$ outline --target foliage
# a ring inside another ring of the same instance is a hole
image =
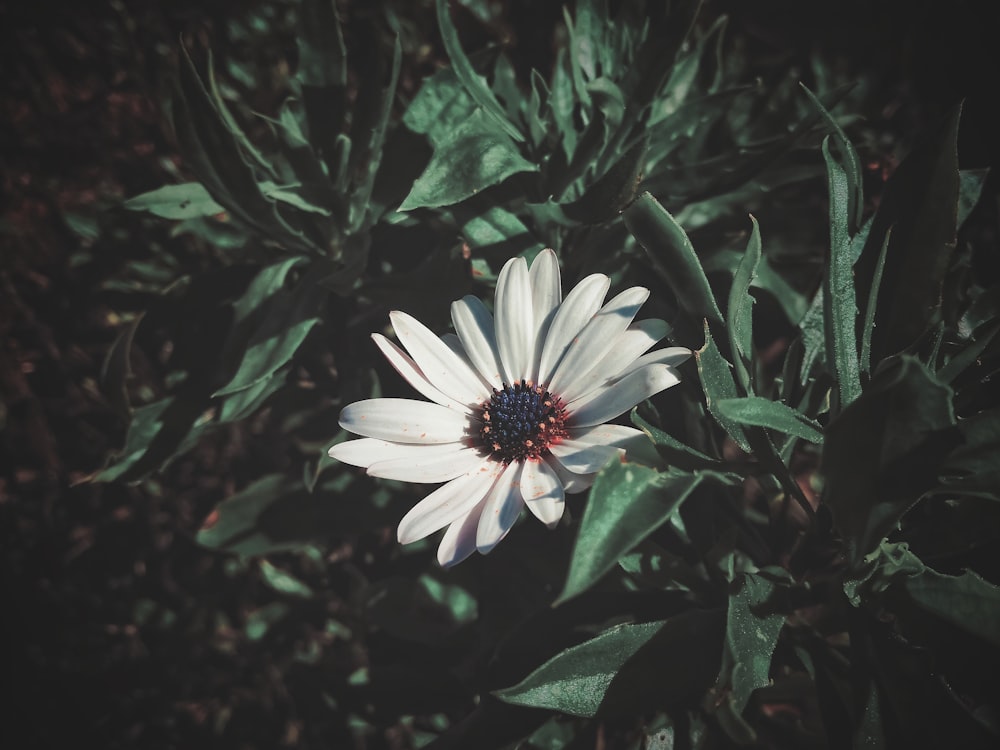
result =
[[[284,745],[458,748],[823,747],[991,746],[1000,736],[998,693],[988,677],[1000,661],[1000,571],[997,567],[1000,418],[992,381],[1000,362],[998,288],[973,278],[974,250],[963,231],[985,188],[987,171],[959,169],[959,109],[925,132],[873,198],[852,121],[830,113],[838,103],[860,101],[842,85],[814,94],[788,75],[756,81],[727,25],[694,2],[576,0],[564,9],[549,67],[523,66],[516,47],[468,47],[503,24],[492,3],[373,4],[305,0],[280,6],[297,39],[294,73],[282,78],[271,107],[248,104],[254,75],[184,46],[167,110],[187,178],[130,196],[105,216],[171,235],[105,281],[124,319],[101,367],[103,398],[128,424],[120,448],[87,477],[95,486],[168,505],[191,474],[216,476],[215,491],[201,494],[188,540],[211,571],[197,610],[155,592],[130,602],[127,618],[148,642],[211,618],[214,636],[198,648],[215,660],[243,651],[281,656],[274,696],[292,695]],[[644,402],[627,419],[649,437],[649,460],[608,464],[555,530],[521,524],[497,550],[444,572],[426,541],[400,548],[390,531],[419,495],[406,485],[373,479],[325,456],[346,435],[335,426],[340,408],[360,399],[411,394],[368,340],[400,308],[446,331],[448,303],[468,293],[488,298],[496,269],[513,254],[531,257],[544,246],[558,251],[565,281],[604,271],[615,288],[642,283],[672,342],[696,350],[679,387]],[[253,716],[215,706],[211,732],[235,744],[251,742]],[[792,225],[763,218],[773,204],[808,221],[806,251],[789,263]],[[204,603],[235,580],[254,590],[253,607]],[[438,66],[420,79],[420,50],[439,42]],[[221,483],[227,450],[252,456]]]

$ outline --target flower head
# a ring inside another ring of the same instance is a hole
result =
[[[341,427],[364,437],[333,446],[329,455],[343,462],[365,468],[370,476],[424,483],[444,483],[406,513],[398,528],[399,543],[411,543],[447,527],[438,549],[438,562],[449,567],[475,552],[488,553],[508,533],[524,506],[551,529],[563,514],[565,494],[586,490],[604,464],[647,439],[638,429],[607,423],[645,399],[680,382],[675,367],[692,355],[687,348],[672,347],[645,353],[667,334],[668,326],[657,318],[632,322],[650,293],[643,287],[630,288],[604,303],[611,281],[601,273],[586,277],[562,299],[558,262],[553,250],[543,250],[530,267],[522,257],[508,260],[498,278],[493,317],[479,298],[468,296],[451,304],[455,333],[438,337],[412,317],[397,310],[389,314],[402,349],[378,333],[372,339],[398,372],[429,401],[389,398],[364,400],[345,407],[340,416]]]

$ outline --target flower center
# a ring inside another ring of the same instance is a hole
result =
[[[490,449],[495,457],[507,464],[516,461],[539,458],[549,453],[550,446],[567,436],[565,408],[561,400],[553,396],[543,388],[522,380],[512,385],[504,384],[502,390],[493,389],[493,393],[488,403],[484,404],[480,417],[482,426],[479,434],[486,448]]]

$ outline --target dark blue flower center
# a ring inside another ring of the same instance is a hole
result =
[[[501,390],[494,389],[489,402],[483,406],[481,415],[482,427],[479,433],[484,445],[496,458],[508,464],[512,462],[539,458],[549,453],[550,446],[567,435],[565,424],[566,415],[562,402],[540,386],[533,385],[523,380],[512,385],[505,384]]]

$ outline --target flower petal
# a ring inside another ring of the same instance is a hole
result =
[[[510,463],[504,470],[486,497],[477,529],[476,543],[478,551],[485,554],[492,550],[504,537],[517,519],[523,506],[523,500],[516,481],[520,475],[522,465],[518,463]]]
[[[489,392],[469,365],[428,328],[411,316],[400,311],[391,311],[390,318],[397,337],[431,384],[450,397],[466,405],[478,404],[489,397]]]
[[[451,480],[476,468],[484,461],[484,455],[480,449],[459,444],[407,446],[411,449],[408,454],[375,462],[369,466],[367,472],[370,476],[416,483],[437,483]]]
[[[469,513],[490,491],[498,475],[504,468],[503,464],[486,459],[478,469],[467,473],[443,485],[415,505],[401,520],[397,530],[397,538],[401,544],[407,544],[425,537],[437,531]]]
[[[565,505],[565,495],[562,483],[553,469],[543,460],[533,460],[524,462],[520,479],[520,491],[526,505],[535,516],[550,528],[554,527],[562,517]]]
[[[621,371],[615,378],[620,378],[636,370],[651,364],[664,364],[673,367],[680,365],[691,357],[693,353],[690,349],[683,347],[669,347],[657,350],[644,355],[635,360]]]
[[[614,424],[601,424],[595,426],[568,430],[569,439],[582,444],[611,446],[617,448],[628,449],[639,444],[646,444],[650,442],[646,434],[637,429],[622,425]]]
[[[620,334],[610,350],[591,371],[587,377],[578,379],[561,390],[559,396],[567,403],[571,402],[600,386],[609,384],[613,380],[621,375],[627,367],[664,337],[671,330],[665,321],[658,319],[646,319],[633,322],[625,331]]]
[[[598,471],[614,458],[621,458],[624,454],[623,450],[614,446],[581,442],[571,439],[566,439],[550,448],[552,455],[568,470],[575,473],[593,473]]]
[[[575,401],[569,409],[568,425],[572,428],[593,426],[615,418],[645,399],[680,382],[680,377],[674,369],[666,365],[653,364],[632,372],[609,386],[598,389]]]
[[[649,297],[649,289],[636,286],[621,292],[600,309],[590,320],[572,342],[548,383],[550,392],[562,395],[563,391],[580,382],[586,382],[590,373],[615,344],[618,339],[631,323],[640,308]]]
[[[382,335],[374,332],[371,337],[390,363],[402,377],[422,395],[435,403],[467,413],[471,413],[468,406],[439,391],[426,377],[414,361],[399,347]]]
[[[368,437],[397,442],[416,444],[455,443],[464,440],[471,422],[467,415],[437,404],[407,399],[390,398],[365,399],[351,404],[342,410],[339,421],[340,426],[353,433]]]
[[[469,295],[460,300],[453,302],[451,306],[451,315],[453,324],[467,356],[482,377],[495,388],[501,388],[503,379],[502,368],[496,342],[496,336],[493,318],[481,300],[476,297]]]
[[[546,460],[546,464],[556,473],[563,487],[566,494],[575,494],[586,490],[592,485],[596,474],[594,473],[587,473],[581,474],[572,472],[567,469],[553,456],[549,456]]]
[[[446,443],[431,445],[418,445],[393,442],[371,438],[362,438],[343,442],[331,447],[328,452],[329,456],[349,465],[366,468],[375,463],[413,456],[415,451],[431,449],[447,452],[456,452],[465,447],[462,443]]]
[[[592,274],[584,279],[573,288],[559,307],[548,330],[540,357],[537,383],[546,385],[571,343],[599,309],[610,286],[610,279],[602,274]]]
[[[438,564],[446,568],[451,567],[468,558],[476,549],[476,536],[479,521],[484,503],[480,502],[463,517],[451,523],[448,527],[440,542],[437,553]]]
[[[532,291],[532,306],[535,323],[535,344],[532,359],[530,377],[537,382],[541,352],[549,327],[562,299],[560,271],[557,257],[552,249],[546,248],[537,255],[530,267],[529,275]]]
[[[530,377],[530,361],[534,351],[535,328],[532,307],[532,293],[526,261],[518,256],[508,261],[499,274],[495,295],[496,339],[506,382],[511,384]]]

